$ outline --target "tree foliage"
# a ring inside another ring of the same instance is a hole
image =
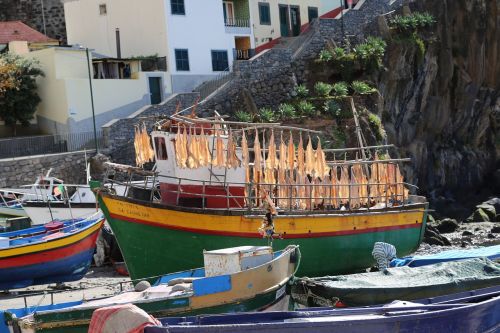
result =
[[[10,53],[0,54],[0,118],[4,120],[6,125],[15,127],[18,122],[23,126],[28,126],[30,121],[33,117],[37,106],[41,100],[37,93],[36,77],[44,75],[42,70],[38,66],[36,61]]]

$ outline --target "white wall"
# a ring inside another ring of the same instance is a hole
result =
[[[92,117],[92,113],[86,54],[84,50],[75,50],[60,48],[50,48],[30,53],[30,57],[37,59],[45,73],[45,77],[38,80],[38,92],[42,100],[37,109],[36,115],[42,117],[46,121],[57,123],[61,125],[48,126],[46,130],[51,131],[62,129],[70,122],[77,123]],[[162,77],[162,98],[166,97],[170,90],[170,78],[166,72],[139,72],[137,79],[92,79],[94,103],[96,117],[101,116],[102,122],[97,125],[101,125],[108,121],[105,115],[108,113],[123,116],[126,112],[125,116],[150,103],[149,91],[149,76]],[[74,131],[78,131],[77,127]]]
[[[197,75],[218,74],[212,68],[211,50],[227,50],[228,54],[229,65],[232,66],[233,50],[235,46],[234,35],[226,33],[225,29],[222,6],[222,0],[185,0],[185,9],[186,15],[171,15],[170,1],[166,0],[166,8],[168,45],[169,50],[168,59],[169,70],[172,74],[189,75]],[[175,49],[189,49],[189,62],[190,68],[189,72],[176,70],[175,61]]]
[[[319,16],[322,14],[321,5],[321,0],[250,0],[250,8],[252,20],[255,43],[257,47],[263,44],[267,43],[267,39],[270,38],[275,39],[281,37],[279,11],[279,5],[300,6],[300,15],[301,25],[308,23],[308,7],[317,7]],[[260,20],[258,2],[268,3],[270,8],[271,25],[261,25]],[[336,1],[334,0],[329,0],[330,1]]]
[[[116,28],[120,29],[121,57],[142,56],[157,54],[161,56],[166,56],[166,35],[164,9],[165,0],[64,0],[64,6],[67,36],[69,44],[80,44],[93,49],[97,52],[112,57],[116,57]],[[106,4],[107,10],[107,15],[99,15],[99,4]]]

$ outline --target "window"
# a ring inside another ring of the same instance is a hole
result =
[[[228,55],[226,50],[213,50],[212,52],[211,50],[212,58],[212,63],[213,71],[224,71],[229,68],[228,59]]]
[[[318,18],[318,8],[316,7],[308,7],[308,20],[310,23],[313,19]]]
[[[225,1],[223,3],[223,12],[225,24],[227,26],[231,26],[235,25],[234,5],[233,2]]]
[[[172,15],[185,15],[185,11],[184,0],[171,0],[171,11]]]
[[[154,140],[155,144],[156,154],[157,160],[167,160],[168,158],[165,141],[165,138],[163,137],[155,137]]]
[[[265,3],[259,2],[258,4],[259,10],[260,24],[263,25],[271,25],[270,8],[269,3]]]
[[[188,50],[186,49],[175,49],[175,51],[176,67],[177,71],[189,71],[189,63]]]
[[[106,4],[100,4],[99,7],[99,11],[100,15],[106,15],[107,13],[107,8]]]

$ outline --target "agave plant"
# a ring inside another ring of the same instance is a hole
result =
[[[314,85],[314,89],[319,96],[325,97],[329,95],[332,90],[332,86],[330,84],[322,82],[318,82]]]
[[[244,122],[251,122],[252,120],[252,116],[248,113],[244,111],[240,110],[239,110],[235,112],[234,117],[235,117],[237,121]]]
[[[290,104],[284,103],[282,104],[280,104],[278,108],[278,111],[282,120],[287,120],[296,118],[296,112],[294,106]]]
[[[332,60],[333,56],[331,52],[327,49],[324,49],[320,51],[319,56],[319,61],[322,62],[327,62]]]
[[[338,82],[333,85],[333,95],[337,97],[344,97],[348,96],[348,84],[344,82]]]
[[[303,84],[299,85],[295,88],[295,91],[298,97],[304,98],[308,96],[309,92],[309,89]]]
[[[307,101],[303,100],[298,103],[297,107],[301,114],[306,116],[313,117],[317,115],[316,109],[314,105],[311,103]]]
[[[353,81],[351,85],[352,88],[355,94],[364,95],[373,93],[377,91],[377,90],[366,83],[362,81]]]

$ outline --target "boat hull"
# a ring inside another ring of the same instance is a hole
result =
[[[268,314],[257,314],[223,315],[216,317],[205,316],[201,318],[184,318],[180,321],[175,318],[162,320],[164,327],[146,327],[144,333],[216,333],[234,332],[257,333],[281,333],[332,332],[355,333],[359,332],[382,333],[418,333],[422,332],[431,333],[451,332],[458,333],[483,332],[498,332],[500,328],[500,295],[481,302],[468,304],[458,301],[450,305],[422,306],[418,305],[387,308],[357,308],[341,310],[290,312],[276,312]],[[191,323],[181,325],[182,321]]]
[[[28,216],[22,207],[12,207],[0,206],[0,215],[17,217],[23,217]]]
[[[100,205],[116,237],[130,274],[133,279],[159,275],[204,265],[199,253],[203,250],[249,245],[267,245],[267,240],[262,238],[258,232],[263,217],[251,217],[240,215],[218,215],[200,212],[194,213],[187,210],[183,211],[130,199],[101,193],[99,197]],[[375,242],[382,241],[396,245],[398,255],[404,255],[412,252],[419,246],[425,226],[426,216],[426,204],[421,204],[411,208],[388,211],[327,215],[306,215],[278,216],[275,220],[275,230],[283,234],[283,239],[274,240],[273,245],[280,248],[293,244],[300,245],[303,258],[298,274],[310,276],[337,274],[362,270],[372,264],[371,253]]]
[[[240,312],[275,310],[283,310],[287,303],[286,287],[300,261],[300,252],[294,247],[283,251],[272,260],[264,263],[256,267],[230,274],[202,278],[193,282],[192,293],[168,297],[155,298],[154,291],[149,292],[145,291],[149,296],[138,300],[130,301],[126,294],[119,295],[115,298],[109,298],[83,304],[75,308],[62,309],[58,311],[35,312],[32,317],[22,318],[17,324],[23,332],[87,332],[94,309],[130,302],[148,313],[157,317]],[[200,269],[175,273],[170,276],[164,276],[161,280],[164,286],[168,282],[179,277],[192,277]],[[165,293],[166,288],[161,292]]]
[[[73,281],[81,279],[90,266],[96,243],[98,233],[104,221],[100,220],[87,228],[74,234],[59,238],[12,248],[0,249],[0,290],[5,290],[25,287],[36,284],[56,283],[61,282]]]
[[[36,203],[25,203],[24,208],[26,214],[32,221],[33,225],[43,224],[55,220],[64,220],[80,218],[91,215],[96,212],[96,206],[94,203],[72,204],[71,210],[67,204],[61,203],[50,203],[50,211],[46,202]]]

